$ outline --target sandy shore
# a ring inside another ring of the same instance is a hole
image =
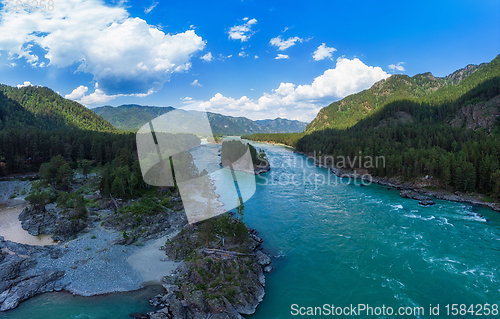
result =
[[[143,246],[139,245],[122,246],[114,244],[122,235],[114,231],[107,230],[97,225],[91,231],[71,241],[57,245],[62,248],[62,254],[59,258],[55,259],[48,255],[38,257],[34,272],[47,269],[65,270],[65,275],[61,280],[65,290],[77,295],[88,296],[117,292],[132,291],[142,288],[147,284],[155,282],[160,283],[162,277],[170,274],[179,264],[165,258],[165,252],[159,249],[165,243],[169,236],[147,242]]]
[[[165,251],[160,248],[165,245],[166,241],[176,236],[179,232],[177,231],[171,234],[149,242],[139,249],[131,254],[127,259],[127,263],[131,265],[133,269],[137,271],[141,274],[143,283],[161,283],[164,276],[169,274],[178,267],[182,263],[169,260],[166,256]]]

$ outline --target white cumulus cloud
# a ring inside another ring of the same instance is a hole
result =
[[[30,83],[32,82],[26,81],[22,84],[18,84],[17,87],[18,88],[26,87],[30,86],[34,86]]]
[[[199,79],[195,79],[192,83],[189,84],[192,86],[197,87],[201,87],[204,86],[200,84],[198,80]]]
[[[222,93],[218,93],[207,102],[203,102],[200,106],[206,109],[218,109],[222,107],[229,110],[246,110],[257,111],[262,110],[264,106],[262,106],[245,96],[243,96],[237,100],[230,97],[226,97],[221,94]]]
[[[213,57],[211,53],[212,52],[209,52],[207,53],[201,57],[199,58],[201,59],[207,62],[208,62],[212,61]]]
[[[80,103],[87,106],[100,105],[105,104],[120,95],[109,95],[105,94],[102,90],[98,89],[95,89],[94,93],[84,96],[83,97],[79,99],[79,104]]]
[[[278,55],[274,58],[277,60],[282,59],[289,59],[289,56],[284,54],[277,54]]]
[[[95,81],[99,82],[101,90],[109,95],[124,94],[140,94],[159,89],[172,73],[187,71],[191,66],[190,60],[192,55],[204,48],[206,42],[192,30],[174,34],[166,34],[154,26],[139,18],[130,17],[123,5],[109,6],[100,0],[65,0],[57,3],[57,10],[20,14],[0,13],[0,50],[8,51],[10,59],[24,58],[33,66],[43,66],[41,59],[46,59],[50,66],[62,67],[78,66],[77,71],[93,74]],[[41,48],[46,53],[40,55],[35,47]]]
[[[147,15],[148,14],[158,5],[158,2],[153,2],[150,6],[145,8],[144,11]]]
[[[82,99],[85,95],[86,92],[88,92],[88,87],[81,85],[75,89],[69,94],[65,95],[65,98],[68,99],[74,100],[78,100]]]
[[[390,70],[394,70],[401,71],[401,72],[405,71],[405,68],[401,65],[405,63],[406,62],[399,62],[396,64],[392,64],[388,65],[388,66]]]
[[[75,89],[69,94],[65,94],[65,98],[75,101],[86,106],[98,106],[108,102],[118,97],[128,96],[133,97],[144,97],[154,93],[154,89],[150,89],[147,93],[123,94],[107,94],[100,88],[98,83],[96,81],[94,88],[94,92],[87,95],[88,87],[81,85]]]
[[[325,43],[322,43],[313,54],[313,57],[315,61],[319,61],[327,58],[329,59],[333,58],[332,57],[333,52],[337,51],[335,48],[326,46]]]
[[[378,67],[368,66],[358,59],[337,58],[336,68],[326,70],[323,74],[315,78],[311,84],[299,85],[282,82],[277,89],[272,90],[271,93],[265,93],[259,98],[255,100],[244,96],[238,99],[230,97],[226,97],[219,92],[208,101],[201,103],[199,106],[210,111],[236,116],[247,116],[251,118],[268,118],[278,116],[307,121],[313,120],[320,108],[338,99],[371,87],[376,82],[391,76]]]
[[[286,40],[282,40],[281,35],[280,36],[273,38],[270,40],[270,44],[277,47],[279,51],[283,51],[294,45],[298,42],[300,43],[304,40],[298,37],[290,37]]]
[[[247,22],[242,25],[236,25],[230,28],[228,32],[229,36],[230,39],[235,40],[240,40],[241,42],[245,42],[249,40],[251,36],[255,33],[252,29],[252,25],[256,24],[257,20],[253,18],[253,19],[244,18],[243,20]]]

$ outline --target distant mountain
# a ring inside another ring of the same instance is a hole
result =
[[[84,106],[76,102],[66,99],[47,87],[33,86],[18,88],[5,85],[0,85],[0,130],[8,128],[31,128],[48,130],[63,129],[78,129],[107,132],[113,132],[117,130],[108,122]]]
[[[107,106],[99,107],[92,109],[97,115],[101,116],[112,124],[117,129],[128,131],[136,131],[144,124],[157,117],[174,109],[173,107],[165,107],[145,106],[133,104],[128,104],[126,105],[122,105],[118,107]]]
[[[274,132],[279,133],[289,133],[302,132],[305,130],[307,123],[302,122],[295,120],[290,120],[281,118],[277,118],[273,120],[268,119],[264,120],[259,120],[255,121],[256,123],[267,127]]]
[[[253,121],[244,117],[237,117],[227,116],[216,113],[207,112],[207,116],[212,128],[214,134],[234,135],[260,133],[282,133],[301,132],[306,128],[306,123],[294,120],[290,120],[278,118],[274,120],[263,120]],[[174,109],[173,107],[163,107],[132,105],[122,105],[117,107],[105,106],[92,109],[96,114],[101,116],[118,129],[129,131],[136,131],[144,124],[153,119]],[[184,111],[194,114],[202,113],[197,111]]]
[[[339,101],[333,102],[328,106],[320,110],[315,119],[307,126],[306,131],[308,132],[330,128],[337,128],[342,129],[353,126],[362,119],[366,117],[382,106],[396,100],[422,98],[431,94],[440,89],[455,86],[474,73],[485,64],[479,65],[470,65],[451,74],[443,78],[435,77],[429,72],[410,77],[406,75],[397,74],[374,84],[371,88],[355,94],[350,95]]]
[[[216,113],[207,112],[209,121],[215,133],[220,134],[237,135],[242,134],[265,133],[283,133],[302,132],[305,128],[307,124],[299,121],[278,118],[274,120],[269,120],[271,119],[253,121],[244,117],[235,117],[227,116]]]
[[[253,121],[247,118],[243,117],[235,117],[227,116],[216,113],[207,112],[208,119],[212,128],[214,134],[236,135],[243,134],[251,134],[264,131],[269,132],[268,128]]]

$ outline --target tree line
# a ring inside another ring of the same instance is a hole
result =
[[[130,154],[136,152],[135,133],[120,134],[80,130],[43,130],[27,128],[25,129],[5,129],[0,131],[0,175],[37,171],[42,163],[48,162],[57,155],[61,155],[73,169],[78,167],[78,162],[85,159],[91,161],[96,165],[110,163],[125,149]]]

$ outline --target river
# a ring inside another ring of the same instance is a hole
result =
[[[326,304],[344,308],[354,306],[359,314],[359,303],[373,308],[374,314],[369,318],[387,318],[391,316],[377,315],[377,309],[412,310],[421,306],[424,312],[407,318],[436,318],[440,316],[430,314],[431,306],[435,314],[438,306],[441,318],[446,315],[446,305],[459,304],[473,306],[475,311],[483,304],[500,304],[500,214],[489,209],[466,204],[436,200],[436,205],[424,207],[414,200],[401,198],[396,190],[374,184],[363,187],[330,174],[327,169],[313,166],[311,161],[285,147],[255,143],[256,146],[264,148],[270,160],[272,171],[256,178],[256,193],[245,205],[245,219],[250,227],[257,229],[264,239],[265,250],[273,256],[273,272],[267,275],[266,296],[251,319],[298,317],[291,314],[307,307],[322,307]],[[81,298],[70,298],[60,293],[41,295],[21,304],[19,308],[5,314],[0,314],[0,318],[24,318],[27,309],[47,309],[46,315],[36,318],[128,318],[83,309]],[[87,299],[88,308],[105,303],[107,309],[124,305],[138,311],[147,306],[139,296],[122,300],[118,294]],[[224,186],[216,185],[222,193]],[[59,315],[63,308],[65,316]],[[469,312],[464,317],[473,317]],[[64,298],[64,302],[58,302],[59,298]]]

